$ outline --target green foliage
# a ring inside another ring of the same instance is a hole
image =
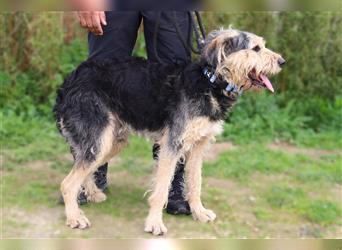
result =
[[[298,115],[295,103],[295,100],[290,100],[284,108],[281,108],[278,102],[279,96],[271,96],[266,93],[257,94],[253,93],[246,96],[242,96],[239,103],[232,109],[232,113],[229,116],[225,125],[225,131],[223,136],[232,139],[237,142],[251,139],[256,140],[266,138],[270,138],[288,140],[295,138],[299,130],[305,128],[305,123],[312,118],[301,115]]]
[[[270,95],[265,92],[260,93],[250,93],[241,97],[238,103],[232,110],[227,119],[223,136],[237,143],[243,143],[252,140],[257,141],[261,141],[270,139],[275,140],[282,140],[301,145],[311,146],[318,145],[321,147],[332,148],[341,146],[341,126],[342,122],[341,109],[341,98],[337,98],[334,102],[318,98],[310,99],[291,99],[287,101],[286,95]]]
[[[76,68],[78,64],[86,58],[87,52],[85,43],[78,39],[74,39],[70,45],[62,47],[59,54],[53,59],[56,63],[56,67],[51,75],[46,72],[44,73],[30,69],[23,72],[21,71],[12,72],[0,71],[0,82],[1,86],[0,97],[0,106],[4,112],[13,112],[18,115],[22,116],[33,117],[37,115],[41,115],[52,118],[52,110],[55,100],[55,94],[57,87],[61,85],[64,79],[72,70]]]
[[[330,12],[292,12],[290,13],[281,13],[282,26],[278,38],[278,49],[284,54],[288,61],[286,73],[279,76],[282,90],[287,90],[288,96],[294,96],[302,98],[306,98],[310,96],[320,97],[332,99],[336,96],[341,94],[342,74],[341,44],[341,36],[337,34],[342,32],[342,17]]]
[[[341,77],[342,73],[341,39],[342,23],[340,16],[332,12],[283,12],[279,13],[265,12],[234,12],[218,13],[204,12],[203,16],[208,31],[221,26],[227,27],[231,24],[236,28],[254,32],[263,36],[268,40],[269,47],[284,54],[288,62],[287,66],[274,81],[277,89],[276,95],[252,93],[241,98],[240,102],[234,109],[226,124],[224,137],[239,143],[255,140],[285,140],[293,143],[312,146],[321,141],[327,148],[342,144],[339,139],[342,121]],[[66,27],[73,27],[71,31],[77,32],[75,21],[67,26],[62,13],[35,13],[19,12],[2,14],[0,20],[3,27],[1,37],[3,37],[0,49],[4,52],[0,67],[0,106],[4,114],[14,114],[27,118],[41,116],[52,118],[51,109],[54,103],[56,88],[61,85],[65,76],[87,57],[87,48],[84,33],[79,33],[67,42],[65,38],[70,32]],[[133,55],[146,57],[144,34],[140,31]]]
[[[338,32],[341,28],[341,18],[333,13],[286,13],[253,12],[231,13],[204,13],[206,25],[210,29],[231,24],[237,28],[261,34],[268,40],[271,47],[284,53],[289,62],[286,68],[276,79],[277,92],[275,96],[264,92],[247,94],[240,99],[227,120],[223,137],[238,143],[245,143],[251,141],[260,141],[283,140],[299,145],[330,148],[341,147],[342,101],[339,85],[341,78],[341,64],[340,47],[341,37]],[[3,123],[1,127],[1,143],[10,149],[31,144],[39,134],[46,144],[58,137],[52,119],[52,109],[55,99],[55,91],[69,72],[88,56],[84,33],[67,43],[63,39],[64,30],[61,13],[42,13],[36,14],[22,12],[18,13],[6,13],[1,16],[2,36],[1,50],[5,53],[0,64],[0,95],[1,119]],[[20,152],[21,160],[27,160],[46,153],[43,149],[33,152],[33,145],[31,150]],[[141,31],[134,52],[136,56],[146,56],[143,35]],[[122,165],[142,165],[148,167],[151,163],[146,159],[139,157],[139,160],[131,158],[131,163]],[[311,174],[302,174],[301,179],[319,178]],[[17,29],[14,36],[7,36],[15,29]],[[127,155],[132,153],[129,149],[122,154]],[[59,152],[66,149],[62,147],[57,147]],[[237,173],[242,169],[236,169]]]
[[[206,21],[209,30],[221,27],[227,27],[231,25],[235,28],[242,30],[246,30],[261,35],[266,39],[268,47],[282,54],[287,59],[287,65],[281,74],[275,78],[280,91],[286,93],[288,99],[301,98],[316,97],[333,100],[336,96],[341,95],[342,73],[342,50],[340,45],[342,44],[342,16],[337,12],[282,12],[278,13],[270,12],[229,12],[227,13],[205,13]]]
[[[144,36],[143,32],[139,32],[138,34],[137,41],[135,45],[135,47],[133,51],[133,56],[135,56],[147,58],[146,47]]]
[[[58,132],[55,123],[46,118],[33,116],[27,117],[27,115],[19,116],[12,112],[3,113],[1,110],[0,115],[1,124],[0,129],[0,144],[2,147],[2,151],[5,161],[4,167],[7,169],[11,169],[14,167],[19,165],[24,162],[31,161],[39,159],[43,160],[54,159],[61,154],[68,152],[68,146]]]

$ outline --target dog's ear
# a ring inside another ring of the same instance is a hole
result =
[[[219,32],[223,31],[215,31],[210,33],[208,38],[207,43],[204,49],[204,55],[205,59],[208,63],[214,67],[216,67],[218,63],[219,57],[222,58],[222,53],[224,53],[226,57],[233,53],[243,49],[247,49],[249,42],[248,37],[245,33],[241,32],[241,33],[235,36],[229,37],[222,39],[221,35],[225,35]]]
[[[239,35],[232,37],[226,39],[223,44],[224,48],[225,56],[228,56],[233,53],[242,50],[247,49],[249,44],[249,40],[247,35],[243,32],[242,31]]]
[[[218,51],[218,42],[215,38],[215,40],[212,40],[205,48],[205,58],[208,63],[214,67],[216,67],[217,63]]]
[[[214,30],[209,33],[205,41],[204,50],[203,48],[202,58],[209,64],[214,67],[216,67],[217,63],[219,50],[221,46],[222,42],[221,35],[223,35],[225,30],[221,29],[219,30]]]

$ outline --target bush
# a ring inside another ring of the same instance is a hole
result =
[[[268,47],[282,54],[287,59],[287,64],[282,73],[275,79],[279,86],[279,90],[287,95],[287,99],[317,97],[334,101],[335,96],[341,96],[342,92],[340,87],[342,84],[342,50],[340,45],[342,42],[342,16],[334,12],[282,12],[278,13],[268,12],[240,12],[238,13],[231,12],[227,13],[206,13],[207,26],[210,30],[221,26],[226,27],[230,25],[238,29],[247,30],[265,37]]]
[[[277,95],[270,95],[264,91],[259,93],[249,93],[241,97],[239,101],[227,118],[223,137],[230,139],[237,143],[247,142],[253,140],[283,140],[291,142],[300,141],[306,144],[307,136],[312,137],[318,132],[323,132],[328,133],[333,130],[336,144],[340,144],[341,128],[342,121],[341,112],[341,98],[336,98],[334,104],[328,100],[318,98],[306,99],[293,99],[287,100],[287,96],[283,94]],[[328,135],[331,140],[331,136],[327,134]]]
[[[236,28],[253,32],[265,36],[269,47],[282,53],[288,62],[282,73],[275,79],[277,91],[276,95],[253,93],[242,98],[227,121],[224,136],[237,142],[247,141],[253,139],[267,139],[272,138],[290,141],[300,140],[310,137],[317,141],[323,139],[317,133],[329,133],[328,139],[341,135],[342,83],[342,58],[341,47],[342,17],[336,12],[236,12],[220,13],[204,12],[203,17],[208,31],[221,26],[227,27],[231,24]],[[44,116],[51,120],[56,88],[61,85],[65,76],[87,57],[86,37],[73,17],[65,18],[69,14],[53,13],[8,12],[1,14],[0,23],[2,27],[0,49],[4,53],[0,65],[0,107],[4,114],[15,114],[21,117],[29,117]],[[145,43],[143,38],[140,34],[133,55],[145,56]]]

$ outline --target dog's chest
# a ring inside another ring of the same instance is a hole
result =
[[[182,137],[184,144],[191,145],[192,145],[201,140],[204,138],[208,138],[212,140],[214,140],[216,135],[222,133],[223,129],[223,121],[217,121],[213,122],[206,118],[199,117],[189,121],[186,127]]]

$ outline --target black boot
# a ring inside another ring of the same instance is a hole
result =
[[[107,179],[108,163],[103,164],[105,165],[100,166],[96,172],[94,174],[95,183],[98,188],[103,191],[104,191],[108,188]]]
[[[180,214],[189,215],[191,214],[190,208],[188,202],[185,200],[184,195],[184,171],[185,163],[184,159],[181,159],[177,164],[175,173],[171,186],[168,197],[168,201],[166,209],[166,212],[170,214],[176,215]],[[159,150],[160,152],[160,147],[158,144],[154,144],[153,147],[153,158],[158,161]]]

